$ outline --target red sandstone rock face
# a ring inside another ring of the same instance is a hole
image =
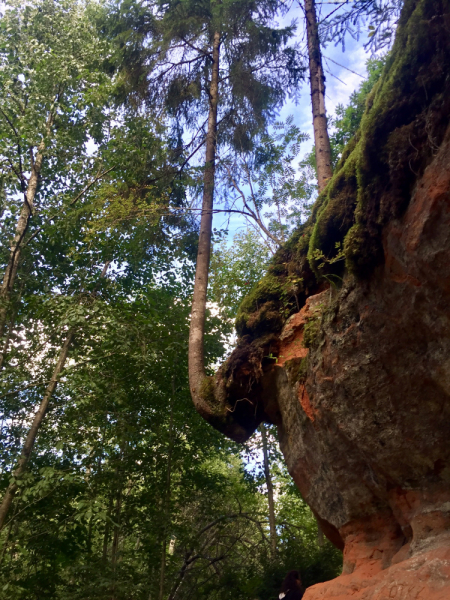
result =
[[[416,41],[414,60],[387,74],[391,78],[402,78],[404,92],[395,111],[375,101],[369,138],[361,137],[361,151],[340,180],[338,171],[328,202],[317,209],[309,250],[313,241],[347,233],[349,265],[359,265],[359,279],[346,274],[341,290],[324,290],[314,278],[303,246],[294,245],[289,260],[304,276],[306,296],[315,290],[301,310],[290,318],[279,336],[272,317],[264,330],[263,310],[256,305],[253,323],[216,379],[215,399],[222,412],[216,426],[238,441],[245,440],[263,419],[276,424],[288,469],[329,539],[343,550],[343,574],[335,580],[310,587],[304,600],[346,599],[367,600],[450,600],[450,139],[448,91],[450,58],[448,4],[428,0],[423,3],[405,3],[406,12],[413,10],[414,26],[404,30],[402,51]],[[380,258],[380,229],[385,261],[370,274],[367,265]],[[437,41],[431,52],[418,55],[419,46],[429,40]],[[355,193],[351,172],[363,191],[362,202]],[[421,83],[427,72],[432,75],[428,92]],[[342,206],[351,211],[353,221],[345,221],[347,212],[336,209]],[[273,314],[277,305],[271,296],[266,302]],[[423,87],[425,94],[419,99],[413,91]],[[360,224],[350,236],[352,222]],[[411,136],[414,132],[420,143],[413,144]]]
[[[304,600],[346,600],[350,598],[357,600],[449,600],[450,558],[450,549],[442,547],[431,551],[416,554],[411,558],[394,565],[385,570],[374,573],[369,565],[356,571],[351,575],[343,575],[335,580],[313,586],[307,590],[304,596]]]
[[[381,600],[450,600],[450,129],[443,144],[417,185],[408,209],[402,218],[389,224],[384,233],[385,264],[365,283],[348,278],[339,292],[326,291],[309,299],[305,307],[288,321],[281,335],[278,362],[265,372],[260,389],[269,414],[274,415],[273,404],[276,395],[277,409],[274,421],[278,424],[281,446],[289,469],[302,494],[320,520],[326,534],[338,545],[344,543],[344,573],[336,580],[308,588],[304,600],[334,599]],[[297,383],[288,369],[289,361],[308,354],[302,344],[304,325],[318,311],[323,312],[318,344],[310,351],[306,382]]]

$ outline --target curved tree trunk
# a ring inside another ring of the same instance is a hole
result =
[[[322,58],[318,30],[318,26],[315,5],[315,0],[305,0],[305,12],[309,60],[310,82],[315,148],[319,192],[323,191],[332,175],[331,150],[327,126],[325,107],[325,80],[322,65]]]
[[[213,39],[212,70],[209,94],[210,100],[206,146],[203,198],[195,280],[191,314],[189,341],[189,381],[192,398],[197,411],[206,418],[211,412],[202,394],[202,388],[205,377],[204,354],[204,338],[208,276],[210,257],[215,173],[217,116],[219,72],[220,34],[215,31]]]

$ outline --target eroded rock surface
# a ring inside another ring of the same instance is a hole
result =
[[[328,536],[339,545],[339,536],[345,545],[343,574],[337,581],[312,587],[305,596],[305,600],[324,598],[399,599],[450,599],[450,129],[444,143],[419,182],[408,209],[402,218],[391,222],[382,237],[386,261],[365,283],[349,278],[339,293],[327,291],[309,299],[303,313],[312,305],[319,306],[322,316],[314,347],[310,350],[306,380],[293,382],[281,361],[265,376],[276,390],[278,400],[280,443],[290,471],[303,496],[328,528]],[[304,323],[290,335],[290,347],[281,344],[284,354],[294,353],[304,329]],[[284,337],[296,321],[302,321],[300,312],[285,325]]]

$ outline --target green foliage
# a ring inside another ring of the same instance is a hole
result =
[[[195,413],[190,398],[186,366],[189,303],[180,286],[141,288],[134,301],[115,279],[108,280],[97,315],[79,335],[38,442],[28,475],[22,480],[12,517],[2,537],[6,549],[1,569],[1,586],[8,586],[8,597],[20,599],[78,599],[141,598],[157,593],[164,540],[166,565],[165,595],[179,582],[179,598],[187,598],[194,589],[197,598],[249,598],[276,598],[280,581],[290,566],[303,567],[307,584],[336,574],[339,553],[316,546],[316,522],[290,482],[273,441],[274,473],[279,491],[277,503],[281,546],[275,563],[269,562],[267,512],[260,474],[254,467],[255,459],[248,459],[245,471],[236,447],[216,432]],[[3,488],[6,484],[12,441],[27,428],[27,411],[21,416],[13,412],[16,428],[3,424]],[[19,393],[21,405],[32,407],[36,399],[27,389]],[[13,411],[14,395],[1,398],[3,411]],[[191,566],[179,580],[180,569],[195,555]],[[209,359],[214,360],[217,356],[209,345]]]
[[[367,24],[368,41],[364,48],[370,48],[374,51],[390,47],[393,41],[397,23],[405,0],[355,0],[329,20],[324,20],[322,27],[325,41],[331,41],[336,45],[340,43],[345,50],[345,40],[348,35],[355,39],[359,39],[362,27]]]
[[[235,234],[232,244],[228,245],[226,239],[214,247],[211,259],[209,287],[212,299],[223,310],[227,318],[235,318],[239,306],[248,292],[261,278],[266,270],[269,259],[270,253],[266,245],[262,242],[260,237],[251,229],[246,229]]]
[[[360,125],[366,106],[367,99],[374,86],[381,76],[385,63],[386,65],[387,55],[381,58],[369,59],[366,64],[368,75],[367,79],[362,82],[357,90],[354,91],[350,97],[349,103],[346,108],[340,103],[336,108],[335,117],[330,120],[330,124],[332,131],[330,138],[332,153],[333,166],[335,167],[342,156],[345,148],[356,133]]]
[[[285,242],[291,233],[309,213],[311,199],[316,187],[310,183],[310,170],[303,168],[299,170],[295,164],[302,143],[309,138],[293,124],[293,117],[289,116],[285,122],[277,121],[273,123],[271,133],[263,132],[255,144],[254,151],[250,154],[244,152],[236,153],[222,160],[219,166],[225,177],[224,195],[228,205],[233,207],[242,205],[241,212],[251,226],[256,228],[273,252]],[[230,187],[234,192],[234,197],[229,191]]]
[[[193,183],[159,113],[129,96],[125,104],[115,105],[127,82],[118,64],[137,40],[109,10],[125,11],[138,30],[145,7],[130,3],[108,8],[94,3],[38,0],[23,4],[8,1],[0,26],[0,94],[1,266],[3,273],[23,197],[19,193],[41,146],[43,164],[32,217],[29,222],[8,317],[7,334],[0,344],[5,356],[0,383],[1,440],[0,445],[0,488],[3,494],[10,483],[25,438],[54,370],[69,331],[74,333],[68,356],[35,443],[26,473],[16,480],[18,489],[5,527],[0,534],[0,597],[15,600],[146,600],[158,597],[160,576],[164,566],[163,591],[165,598],[176,591],[178,599],[248,599],[249,592],[265,597],[269,550],[266,500],[258,479],[237,448],[209,427],[193,409],[188,383],[187,358],[190,300],[193,287],[196,220],[183,216],[187,185]],[[267,258],[267,249],[257,244],[255,235],[249,232],[236,238],[237,248],[218,247],[212,291],[230,318],[246,289],[243,282],[260,280]],[[209,316],[205,344],[206,363],[212,366],[224,353],[224,340],[231,327],[223,315]],[[253,58],[282,47],[290,31],[275,33],[259,24],[251,38]],[[291,511],[279,500],[284,521],[310,530],[308,550],[320,561],[314,541],[314,524],[300,499]],[[273,99],[253,97],[252,101],[265,119],[281,97],[279,90]],[[200,89],[193,81],[180,103],[192,106],[205,95],[205,82]],[[193,14],[187,30],[200,33],[196,13],[206,6],[186,2],[181,8]],[[220,10],[235,11],[237,2],[221,5],[213,3],[214,19],[221,18]],[[242,60],[236,67],[235,85],[249,64]],[[287,535],[285,557],[293,551]],[[246,5],[245,26],[252,22]],[[280,574],[286,558],[279,558]]]
[[[84,6],[67,0],[52,2],[45,0],[29,5],[13,1],[7,3],[0,24],[0,86],[2,93],[0,104],[0,146],[2,181],[14,191],[21,191],[25,173],[30,171],[30,149],[35,152],[41,142],[45,143],[45,153],[48,169],[42,177],[47,178],[50,170],[62,171],[63,164],[67,174],[65,181],[53,177],[51,184],[52,192],[60,191],[62,184],[70,184],[70,169],[80,174],[83,170],[83,161],[91,162],[86,158],[85,145],[91,135],[98,143],[104,135],[103,126],[106,116],[102,108],[109,90],[109,77],[100,69],[110,52],[108,44],[100,38],[92,23],[101,8],[93,4]]]
[[[287,45],[295,27],[273,28],[273,19],[279,9],[279,4],[273,0],[259,0],[256,4],[252,1],[229,0],[225,2],[188,0],[163,2],[156,0],[145,5],[130,2],[119,4],[108,25],[115,34],[119,33],[124,60],[119,85],[122,94],[130,94],[134,102],[143,102],[164,107],[173,123],[174,145],[178,153],[183,152],[182,129],[187,127],[195,136],[185,155],[190,154],[204,134],[205,119],[209,108],[209,87],[213,33],[217,30],[221,35],[221,79],[219,99],[219,120],[218,141],[239,149],[251,147],[253,138],[273,117],[275,109],[280,106],[287,92],[296,90],[304,70],[297,48]]]

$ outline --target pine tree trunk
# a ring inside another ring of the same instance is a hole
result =
[[[309,60],[310,80],[311,97],[316,160],[319,192],[323,191],[332,175],[331,150],[327,126],[325,107],[325,80],[322,65],[322,58],[318,30],[318,26],[315,5],[315,0],[305,0],[305,12]]]
[[[215,172],[217,118],[219,76],[220,34],[216,31],[213,38],[212,69],[210,88],[210,102],[206,143],[203,197],[200,230],[194,290],[192,305],[189,341],[189,382],[193,401],[197,411],[206,418],[210,413],[207,402],[202,398],[202,385],[205,378],[204,355],[204,337],[206,310],[206,299],[211,246],[211,242]]]
[[[16,481],[24,474],[39,430],[48,408],[49,402],[52,397],[57,385],[59,377],[63,369],[74,334],[74,330],[70,329],[62,346],[58,360],[49,383],[45,391],[42,401],[38,410],[34,417],[33,421],[26,438],[19,461],[13,475]],[[15,481],[10,483],[6,491],[0,506],[0,531],[3,529],[8,513],[18,487]]]
[[[275,558],[277,547],[276,521],[275,516],[275,505],[274,500],[273,485],[271,477],[266,429],[263,423],[260,428],[262,436],[263,448],[264,470],[265,477],[268,494],[269,518],[270,539],[271,547],[271,555],[272,559]]]

